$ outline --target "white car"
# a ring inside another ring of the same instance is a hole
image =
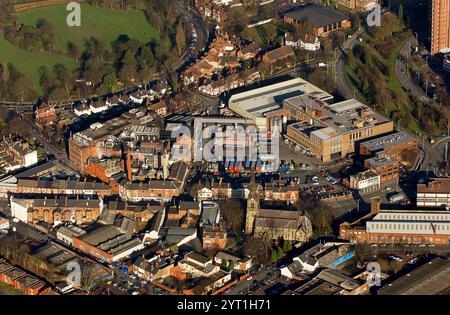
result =
[[[136,291],[135,291],[131,294],[134,295],[140,295],[140,292]]]

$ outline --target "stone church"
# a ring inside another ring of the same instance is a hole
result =
[[[249,186],[249,194],[247,202],[246,222],[245,227],[245,233],[260,238],[265,235],[273,239],[284,238],[284,240],[305,242],[309,240],[312,235],[312,225],[310,220],[305,216],[301,215],[300,211],[296,210],[260,209],[260,196],[258,191],[258,187],[253,176],[251,184]]]

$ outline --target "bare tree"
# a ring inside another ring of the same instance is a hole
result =
[[[391,260],[389,263],[389,269],[396,274],[402,269],[402,265],[399,261],[395,260]]]
[[[262,239],[251,237],[246,242],[244,246],[244,253],[247,255],[253,256],[258,263],[263,264],[270,262],[269,252],[270,250],[270,246]]]
[[[354,255],[357,262],[358,266],[362,266],[366,260],[372,255],[371,248],[367,243],[357,243],[355,246]]]
[[[228,227],[236,234],[241,235],[244,222],[244,211],[241,203],[234,199],[229,199],[224,201],[220,205],[220,210],[223,215]]]
[[[91,263],[85,263],[81,268],[81,289],[85,291],[89,294],[91,294],[91,293],[94,288],[96,283],[95,270],[94,265]]]

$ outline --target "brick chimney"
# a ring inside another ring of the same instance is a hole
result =
[[[375,197],[371,199],[371,214],[378,214],[380,212],[380,208],[381,202],[379,197]]]
[[[131,148],[127,147],[126,160],[126,167],[127,177],[129,181],[132,181],[131,163],[130,149]]]

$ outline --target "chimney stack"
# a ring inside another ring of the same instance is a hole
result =
[[[380,208],[381,202],[379,197],[375,197],[371,199],[371,214],[378,214],[380,212]]]
[[[131,163],[130,149],[131,148],[127,147],[126,158],[126,169],[128,181],[132,181]]]

